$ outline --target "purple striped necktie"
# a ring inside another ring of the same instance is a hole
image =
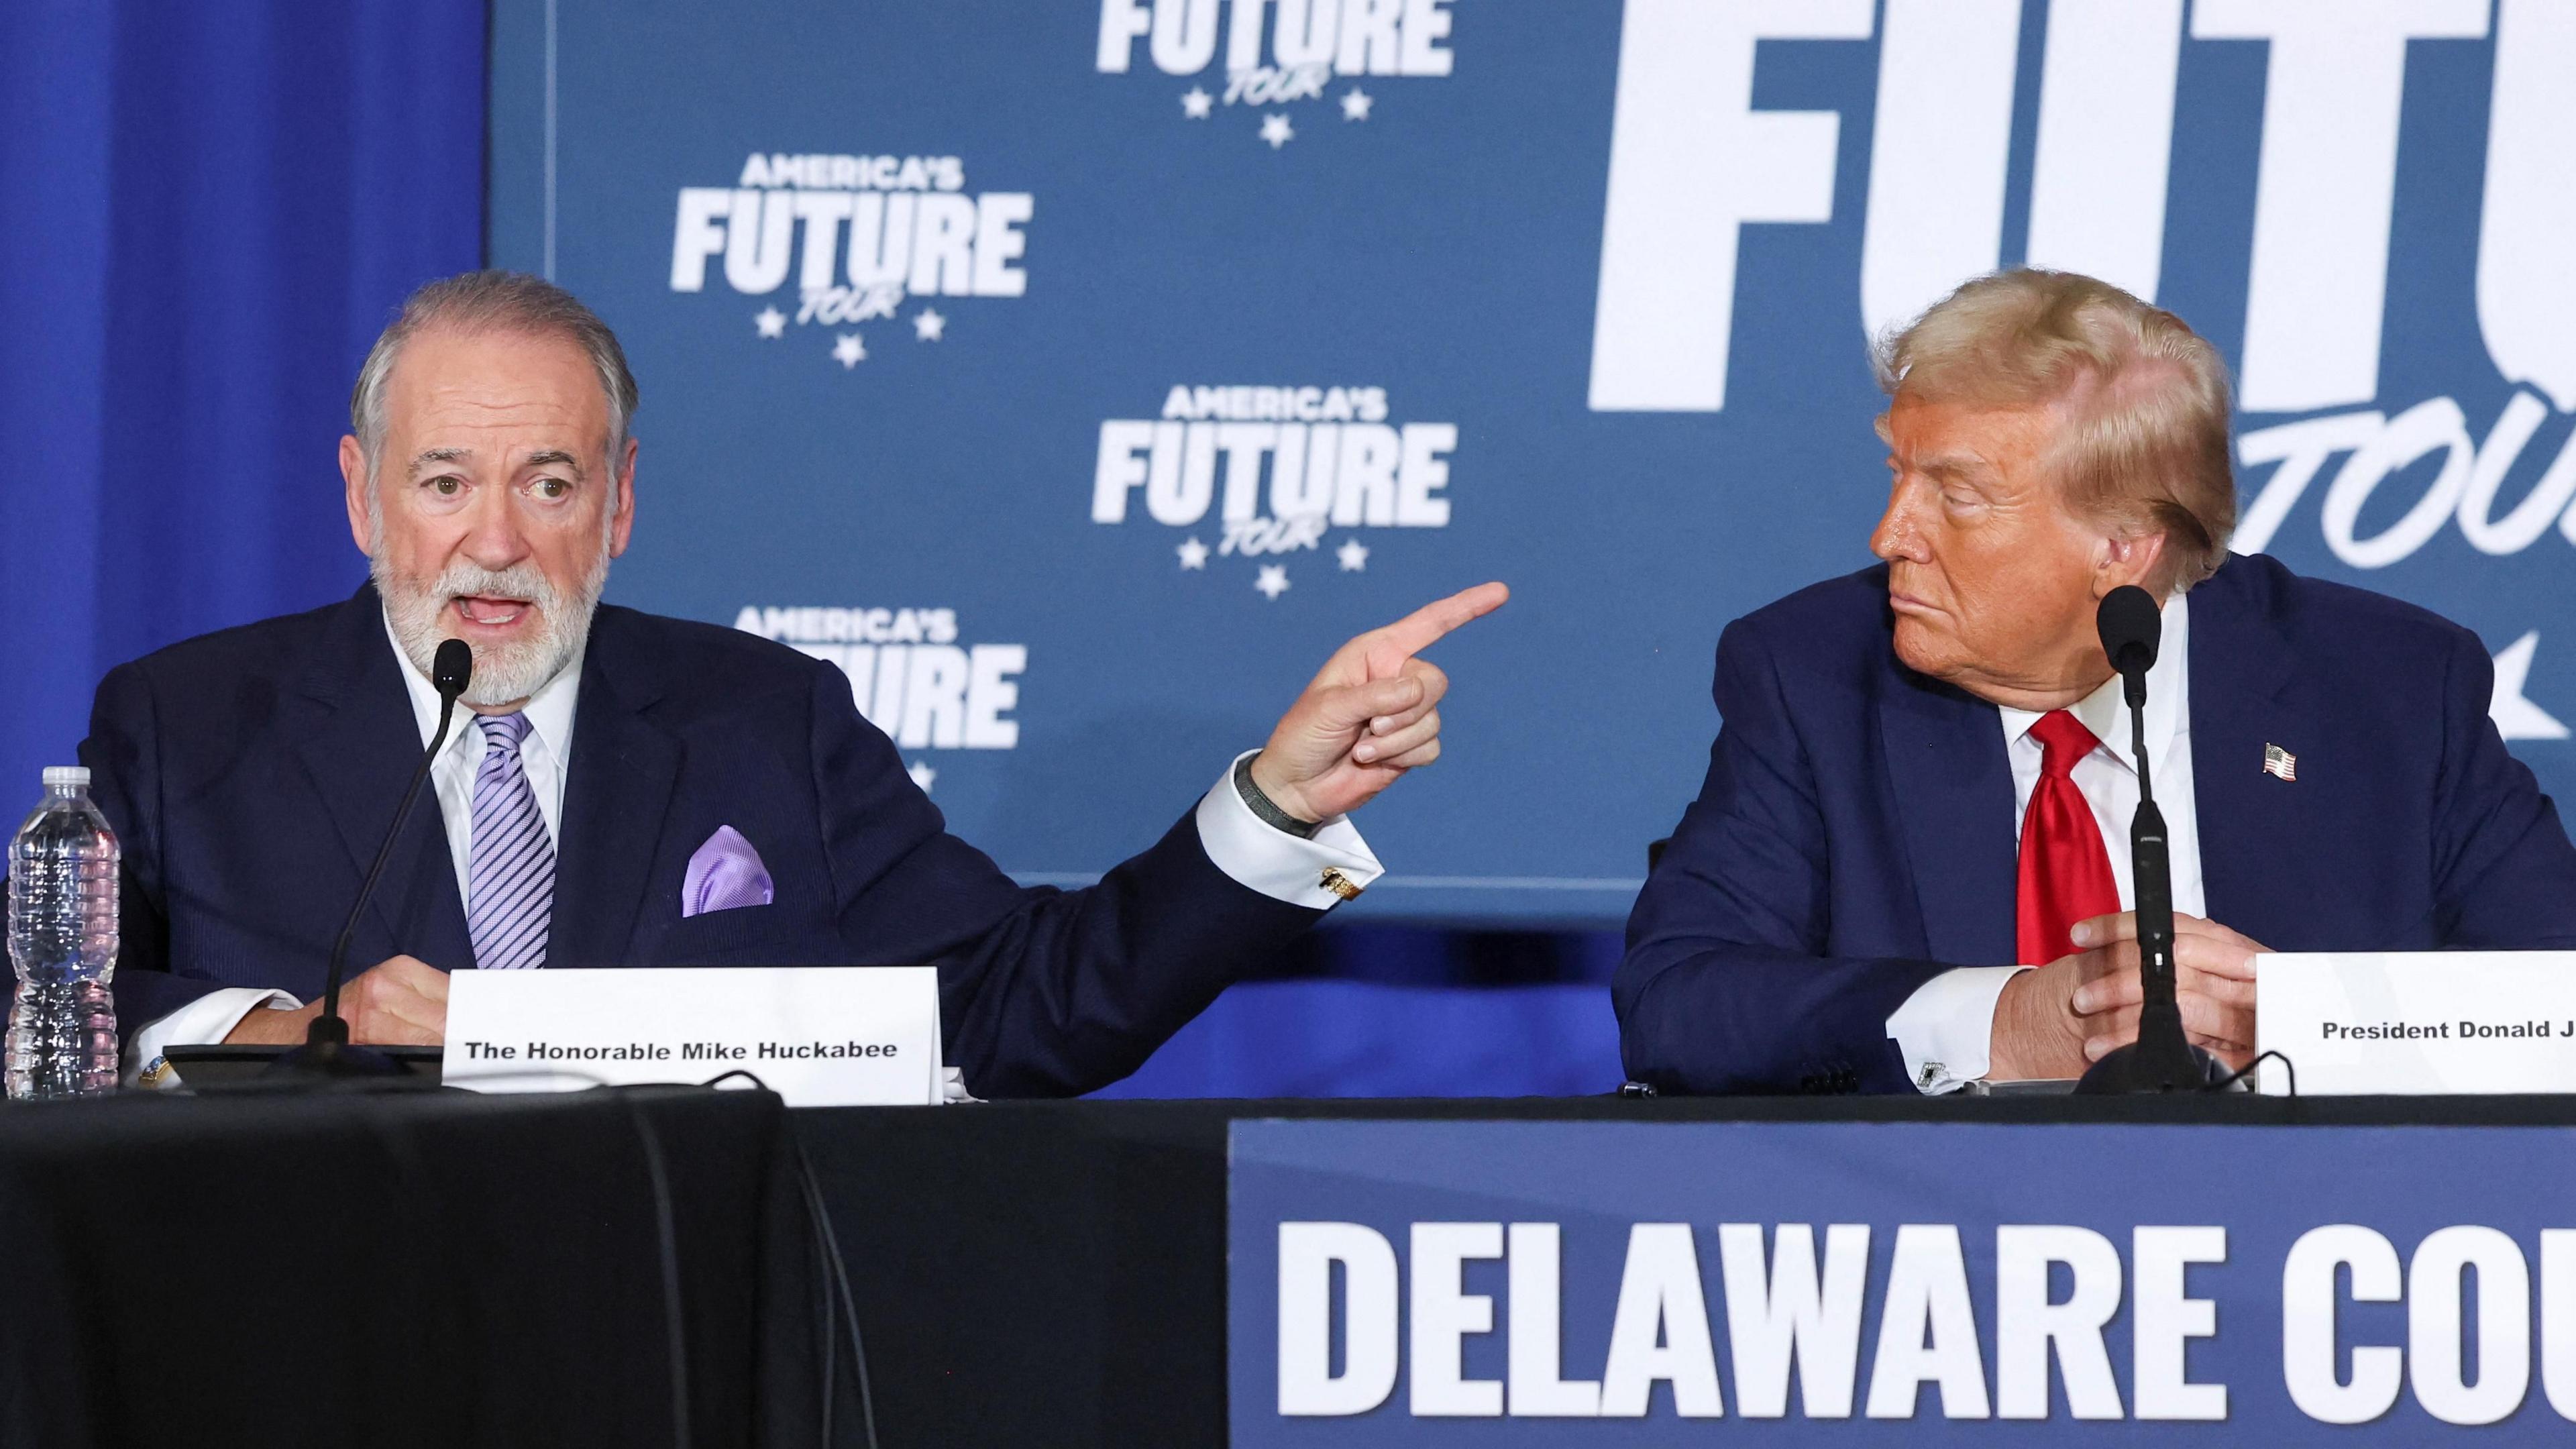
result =
[[[544,966],[548,946],[554,878],[554,850],[522,764],[520,747],[530,725],[522,713],[479,717],[487,744],[474,785],[469,873],[469,933],[478,967],[485,969],[528,969]]]

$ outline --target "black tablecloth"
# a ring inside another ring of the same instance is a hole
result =
[[[820,1403],[815,1266],[782,1106],[768,1093],[654,1089],[536,1098],[425,1092],[369,1095],[154,1097],[0,1106],[0,1446],[339,1445],[671,1446],[684,1411],[696,1445],[815,1444]],[[683,1335],[673,1343],[651,1154],[663,1160]],[[673,1358],[686,1357],[685,1405],[674,1394]]]
[[[763,1093],[665,1089],[518,1099],[429,1092],[361,1097],[120,1098],[98,1103],[0,1107],[0,1446],[235,1444],[650,1446],[678,1443],[662,1248],[647,1140],[666,1164],[693,1445],[814,1444],[822,1426],[818,1267],[795,1176],[792,1133],[806,1145],[853,1274],[884,1445],[1216,1445],[1225,1442],[1226,1136],[1232,1120],[1269,1117],[1844,1121],[2576,1124],[2576,1099],[2069,1099],[1055,1103],[795,1112]],[[833,1442],[863,1443],[855,1414],[842,1412]]]
[[[1226,1137],[1236,1118],[1339,1116],[1374,1118],[2074,1122],[2209,1122],[2253,1125],[2576,1124],[2576,1098],[2349,1098],[2300,1102],[2241,1096],[2179,1099],[2050,1098],[1173,1102],[994,1104],[954,1108],[797,1111],[794,1126],[808,1146],[854,1277],[885,1445],[1218,1446],[1226,1442]]]

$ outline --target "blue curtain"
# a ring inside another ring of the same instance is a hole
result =
[[[0,315],[0,755],[0,814],[34,803],[40,766],[71,760],[97,679],[110,666],[191,634],[329,602],[364,576],[339,504],[334,452],[355,367],[394,306],[421,280],[478,266],[482,250],[487,17],[484,0],[12,0],[0,6]]]

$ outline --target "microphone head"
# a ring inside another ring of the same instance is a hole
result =
[[[2144,589],[2131,585],[2118,587],[2103,597],[2097,609],[2097,629],[2106,657],[2118,673],[2128,677],[2142,677],[2156,662],[2160,640],[2162,616],[2153,598]]]
[[[442,641],[435,652],[432,670],[432,683],[442,699],[460,697],[468,687],[472,673],[472,653],[469,645],[461,639],[451,638]]]

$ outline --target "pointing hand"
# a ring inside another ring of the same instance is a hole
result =
[[[1254,782],[1282,811],[1310,823],[1346,813],[1367,802],[1408,770],[1431,763],[1440,754],[1438,705],[1449,684],[1445,673],[1417,655],[1451,631],[1500,607],[1510,597],[1507,586],[1493,581],[1430,604],[1392,624],[1355,637],[1335,653],[1279,723],[1252,767]]]

